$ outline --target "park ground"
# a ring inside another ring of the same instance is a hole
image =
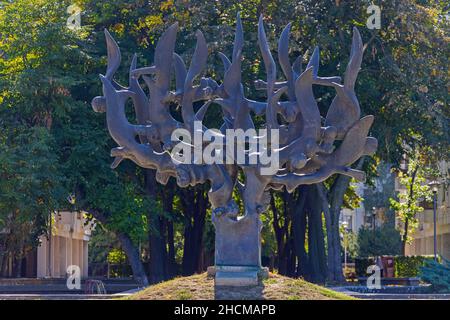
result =
[[[308,282],[301,279],[294,279],[275,274],[270,274],[270,277],[262,282],[262,284],[256,287],[228,290],[225,288],[221,290],[215,290],[213,278],[208,277],[207,273],[203,273],[187,277],[180,277],[158,284],[150,286],[132,295],[123,298],[121,299],[144,300],[212,300],[216,298],[220,299],[227,298],[225,299],[278,300],[344,300],[355,299],[349,296]]]

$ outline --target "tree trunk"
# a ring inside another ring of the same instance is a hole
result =
[[[296,256],[294,250],[294,241],[292,236],[289,236],[289,239],[286,245],[286,249],[285,250],[287,254],[287,266],[286,275],[290,277],[295,277],[296,275]],[[291,223],[290,231],[290,235],[292,235],[293,228]]]
[[[3,277],[3,269],[4,261],[6,260],[5,257],[6,253],[3,251],[1,251],[0,254],[0,277]]]
[[[140,258],[140,253],[138,249],[134,245],[130,237],[126,233],[117,231],[113,233],[115,233],[131,265],[132,270],[133,274],[133,278],[142,286],[148,286],[149,283],[145,271],[144,267]],[[96,210],[92,210],[88,211],[94,216],[94,218],[107,227],[107,219],[103,212]]]
[[[185,216],[184,241],[183,247],[182,268],[182,275],[190,275],[194,273],[194,267],[196,257],[193,238],[193,225],[195,206],[195,190],[180,190],[181,194],[181,201],[183,208],[183,212]]]
[[[202,245],[205,220],[208,201],[203,187],[197,187],[197,188],[186,190],[180,190],[181,194],[181,202],[185,216],[184,243],[184,248],[182,264],[182,275],[191,275],[199,270],[200,257]]]
[[[328,197],[325,197],[322,201],[324,204],[324,208],[328,208],[330,210],[324,215],[328,218],[327,227],[331,231],[327,231],[328,237],[328,281],[332,283],[336,282],[340,283],[345,281],[343,273],[341,257],[341,246],[340,239],[339,220],[341,208],[343,204],[344,196],[349,186],[351,179],[350,177],[342,175],[338,175],[335,180],[328,193]],[[361,169],[364,162],[364,157],[361,157],[356,165],[356,169]],[[329,204],[329,206],[325,206],[325,198]],[[321,187],[322,192],[318,192],[323,196],[323,188]]]
[[[344,195],[350,183],[350,177],[339,175],[332,186],[329,193],[329,212],[328,216],[329,220],[327,224],[330,228],[328,250],[328,268],[330,269],[328,275],[329,276],[328,281],[332,283],[338,283],[346,281],[344,279],[341,258],[341,247],[340,238],[339,221],[340,213],[343,202]]]
[[[16,278],[21,278],[22,276],[22,256],[20,253],[16,253],[16,254],[13,260],[13,269],[12,276]]]
[[[292,235],[293,231],[292,221],[292,217],[294,212],[295,198],[294,199],[295,194],[290,194],[285,190],[283,194],[284,207],[285,213],[285,219],[284,228],[286,236],[286,242],[285,246],[284,251],[286,262],[286,275],[290,277],[294,277],[296,272],[296,258],[294,250],[294,243]]]
[[[177,266],[175,258],[174,232],[173,223],[172,221],[168,221],[167,226],[168,251],[168,274],[169,278],[172,278],[177,275]]]
[[[149,242],[149,277],[150,283],[158,283],[166,279],[166,259],[167,255],[164,231],[164,223],[158,213],[151,208],[148,212],[148,218],[147,216],[149,235],[148,234]],[[155,171],[146,169],[145,172],[145,187],[147,195],[156,202],[157,188],[155,175]]]
[[[409,219],[405,219],[404,229],[404,233],[401,240],[402,244],[402,255],[405,256],[406,254],[406,245],[408,237],[409,221]]]
[[[8,253],[5,252],[3,260],[1,265],[0,266],[0,277],[7,277],[7,271],[8,255],[9,257]]]
[[[198,204],[196,213],[197,215],[195,220],[194,218],[194,240],[196,244],[196,256],[194,268],[194,272],[203,271],[202,259],[203,245],[203,238],[205,222],[206,217],[206,213],[208,206],[208,201],[207,194],[202,186],[197,192],[197,202]]]
[[[332,220],[325,188],[323,184],[320,183],[315,186],[318,190],[318,199],[320,199],[325,218],[326,225],[327,239],[327,280],[330,282],[334,282],[336,272],[339,272],[335,268],[335,264],[334,260],[336,256],[335,251],[336,248],[333,229],[334,222]]]
[[[414,185],[417,174],[419,168],[418,164],[414,170],[411,177],[411,182],[410,186],[408,204],[408,208],[409,208],[413,205],[412,200],[414,193]],[[409,219],[407,216],[405,219],[404,229],[404,233],[402,237],[402,255],[405,256],[406,254],[406,244],[408,239]]]
[[[149,285],[147,277],[145,273],[144,267],[141,261],[140,253],[138,249],[134,246],[130,237],[124,233],[118,232],[116,234],[121,244],[123,250],[124,250],[131,265],[132,270],[134,279],[138,281],[139,285],[144,286],[144,287]]]
[[[286,248],[287,236],[285,232],[286,217],[287,213],[285,208],[285,218],[284,225],[280,225],[280,215],[276,206],[275,201],[275,194],[271,191],[270,200],[270,204],[273,215],[273,226],[275,234],[277,245],[277,261],[278,273],[282,275],[287,275],[287,263]],[[283,197],[283,201],[285,200]]]
[[[150,283],[158,283],[162,281],[166,280],[166,250],[164,238],[164,234],[160,234],[164,231],[164,225],[162,220],[155,214],[149,211],[148,223],[150,228],[156,229],[157,231],[153,230],[149,231],[149,273]]]
[[[294,251],[297,258],[297,266],[296,275],[299,276],[305,277],[310,273],[309,266],[308,257],[305,249],[306,227],[306,213],[305,209],[306,197],[306,186],[300,186],[297,191],[298,195],[297,196],[295,209],[292,216],[292,228],[294,247]]]
[[[173,220],[167,220],[165,224],[167,229],[167,246],[168,250],[167,253],[167,268],[166,273],[168,278],[173,278],[177,273],[177,267],[175,259],[174,233],[173,224]],[[162,195],[163,209],[166,213],[173,214],[174,187],[170,181]]]
[[[326,278],[326,261],[322,217],[322,208],[321,203],[317,201],[318,197],[315,186],[308,186],[307,204],[308,232],[308,259],[311,269],[311,281],[317,283],[323,283]]]

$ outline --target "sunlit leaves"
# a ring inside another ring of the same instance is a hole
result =
[[[404,224],[404,228],[401,231],[404,238],[408,243],[412,240],[411,236],[418,225],[417,214],[424,210],[420,202],[425,201],[431,201],[431,197],[432,193],[429,186],[426,183],[426,163],[417,154],[416,157],[410,157],[407,170],[408,171],[399,173],[399,181],[401,186],[405,189],[398,193],[398,199],[391,198],[390,201],[391,208],[395,211],[398,218]]]

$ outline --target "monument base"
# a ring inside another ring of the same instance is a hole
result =
[[[214,274],[215,280],[215,286],[232,287],[258,286],[263,275],[268,275],[267,270],[261,267],[261,236],[260,236],[262,225],[258,214],[247,214],[243,216],[237,216],[238,209],[234,202],[227,207],[214,210],[212,216],[212,221],[215,227],[215,267],[207,269],[209,275]]]
[[[246,286],[256,286],[260,284],[263,279],[267,279],[269,274],[268,269],[263,267],[241,266],[212,266],[208,268],[208,276],[215,278],[215,286],[237,286],[241,287]]]

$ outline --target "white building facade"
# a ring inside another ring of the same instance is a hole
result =
[[[91,221],[87,221],[82,212],[58,212],[53,215],[52,224],[52,231],[50,236],[41,236],[40,240],[41,244],[37,249],[37,278],[63,278],[67,276],[67,268],[72,265],[78,266],[82,277],[88,277],[88,242],[95,224]]]

